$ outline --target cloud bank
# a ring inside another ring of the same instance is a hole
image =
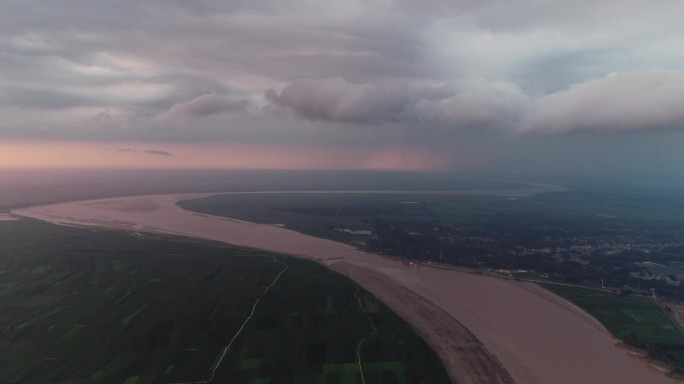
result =
[[[451,83],[440,87],[420,86],[385,87],[371,84],[356,84],[338,78],[297,81],[279,91],[267,90],[267,98],[276,104],[289,109],[310,120],[370,125],[400,123],[429,123],[452,129],[467,129],[478,128],[510,133],[555,133],[590,130],[605,131],[668,129],[684,129],[684,109],[680,106],[684,97],[684,72],[663,70],[649,70],[626,73],[615,73],[602,78],[575,84],[566,90],[546,95],[536,96],[528,95],[514,84],[503,82],[488,84],[478,81],[467,81],[459,84]]]
[[[59,6],[40,0],[0,3],[3,20],[0,33],[0,140],[51,142],[73,141],[111,143],[113,148],[177,144],[304,145],[324,150],[363,147],[369,151],[414,148],[418,154],[434,149],[454,166],[487,156],[496,157],[514,147],[521,156],[543,147],[575,157],[587,146],[575,136],[592,135],[598,156],[623,141],[624,153],[634,153],[631,135],[640,135],[638,142],[663,149],[672,139],[673,132],[684,132],[683,108],[679,106],[684,97],[683,1],[663,0],[656,5],[638,0],[573,1],[429,0],[418,3],[404,0],[352,0],[343,2],[279,1],[136,1],[130,0],[89,2],[62,0]]]
[[[521,123],[521,130],[528,132],[566,132],[582,130],[620,131],[629,130],[684,129],[684,110],[681,106],[684,99],[684,71],[651,70],[626,73],[615,73],[602,78],[573,85],[567,90],[535,99],[529,106],[525,118]]]

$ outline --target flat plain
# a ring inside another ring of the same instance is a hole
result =
[[[676,383],[654,367],[617,348],[607,331],[596,320],[566,301],[534,285],[467,273],[451,269],[414,265],[409,262],[360,251],[348,245],[301,234],[278,226],[259,224],[189,212],[177,206],[176,201],[193,197],[161,195],[99,200],[55,205],[18,210],[14,213],[62,224],[186,235],[295,255],[316,260],[333,270],[348,276],[406,319],[439,355],[453,380],[457,382],[492,382],[491,374],[495,372],[496,382],[510,382],[511,378],[519,383],[576,383],[581,382]],[[441,312],[451,320],[436,323],[432,315]],[[490,367],[504,366],[505,370],[483,369],[482,361],[488,361]],[[477,338],[464,345],[460,340],[469,333]],[[456,335],[451,333],[460,325],[469,332]],[[403,288],[411,295],[396,295]],[[437,310],[424,311],[426,306]],[[477,354],[464,353],[477,350]]]
[[[365,383],[445,383],[450,382],[436,355],[403,320],[355,283],[312,262],[274,254],[179,237],[63,227],[28,219],[0,222],[0,348],[0,383],[165,383],[206,381],[238,383],[362,383],[361,368]],[[235,338],[230,350],[224,348]]]

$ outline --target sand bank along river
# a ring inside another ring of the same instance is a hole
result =
[[[362,252],[347,245],[298,233],[278,226],[258,224],[189,212],[175,205],[178,200],[195,196],[181,196],[159,195],[98,200],[42,206],[18,210],[13,213],[65,225],[90,226],[190,236],[272,251],[318,260],[329,268],[348,276],[383,301],[411,324],[439,354],[454,382],[462,383],[579,384],[607,383],[636,384],[676,383],[654,367],[623,350],[617,348],[607,331],[592,318],[571,304],[529,283],[516,282],[452,270],[413,265],[399,260]]]

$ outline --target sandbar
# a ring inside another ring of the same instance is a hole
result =
[[[156,195],[96,200],[41,206],[17,210],[12,213],[58,224],[180,235],[212,240],[312,259],[350,278],[375,295],[412,325],[438,353],[454,383],[574,384],[581,383],[665,384],[678,382],[636,356],[616,347],[614,339],[596,320],[568,302],[530,283],[519,282],[407,262],[399,259],[364,252],[347,245],[302,234],[279,226],[258,224],[186,211],[176,205],[177,201],[199,195]]]

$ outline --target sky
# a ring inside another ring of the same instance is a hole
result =
[[[684,1],[604,0],[600,1],[498,0],[232,1],[183,0],[143,1],[24,0],[0,2],[0,168],[60,167],[342,169],[374,169],[473,172],[615,173],[684,174],[684,22]]]

